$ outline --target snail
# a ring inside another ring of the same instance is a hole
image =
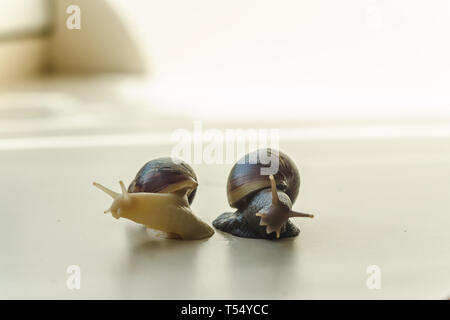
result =
[[[300,184],[300,175],[294,162],[285,154],[273,149],[259,149],[244,156],[233,166],[228,178],[227,187],[227,196],[230,207],[238,209],[234,212],[226,212],[222,214],[213,221],[213,227],[240,237],[269,239],[291,237],[297,236],[300,230],[288,219],[294,217],[312,217],[314,215],[292,211],[292,206],[298,196]],[[277,161],[278,169],[273,175],[261,174],[264,170],[268,171],[272,165],[273,161]],[[261,156],[265,154],[271,158],[270,163],[265,164]]]
[[[138,173],[127,190],[124,183],[120,180],[121,193],[117,193],[96,182],[92,184],[114,198],[111,207],[104,212],[110,212],[116,219],[123,217],[150,228],[165,232],[169,238],[188,240],[207,238],[214,234],[214,230],[207,224],[194,215],[190,207],[195,195],[198,184],[195,174],[191,167],[181,160],[169,158],[159,158],[146,163]]]

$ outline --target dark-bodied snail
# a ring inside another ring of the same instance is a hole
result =
[[[109,195],[114,199],[110,208],[104,212],[110,212],[116,218],[124,217],[149,228],[166,232],[170,238],[193,239],[200,239],[210,237],[214,234],[214,230],[207,224],[194,215],[190,207],[194,197],[198,183],[194,172],[188,164],[180,160],[175,161],[171,158],[158,158],[145,164],[127,189],[122,181],[119,182],[123,193],[117,193],[95,182],[94,185]]]
[[[288,218],[295,217],[313,217],[313,215],[292,211],[292,206],[298,196],[300,183],[300,175],[294,162],[284,153],[271,149],[260,149],[246,155],[234,165],[229,175],[227,185],[227,194],[229,205],[238,210],[224,213],[213,221],[213,226],[220,230],[240,237],[273,239],[297,236],[300,231]],[[271,175],[261,174],[265,169],[267,172],[273,161],[278,161],[278,170]],[[270,163],[262,158],[262,154],[271,159]]]

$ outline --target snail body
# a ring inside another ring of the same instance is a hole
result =
[[[117,193],[94,181],[94,185],[112,197],[113,201],[111,206],[105,213],[111,212],[112,216],[118,219],[123,217],[152,229],[163,231],[171,238],[179,238],[185,240],[191,240],[211,237],[215,232],[210,226],[195,216],[190,207],[198,185],[195,175],[190,167],[181,161],[176,163],[169,158],[160,158],[149,162],[139,171],[136,177],[127,189],[122,181],[119,182],[123,193]],[[153,182],[151,178],[156,178]]]
[[[213,226],[220,230],[240,237],[269,239],[291,237],[297,236],[301,231],[288,219],[294,217],[313,217],[313,215],[292,211],[292,206],[298,196],[300,183],[300,175],[294,162],[284,153],[271,149],[261,149],[246,155],[234,165],[229,175],[227,185],[227,195],[230,206],[236,208],[236,212],[225,212],[213,221]],[[271,161],[278,161],[278,170],[272,175],[261,174],[262,169],[268,169],[269,163],[265,164],[260,157],[264,153],[270,157]]]

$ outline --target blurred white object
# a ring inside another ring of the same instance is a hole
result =
[[[38,34],[48,29],[51,24],[51,17],[50,0],[0,0],[0,39],[3,37],[20,36],[32,34]]]

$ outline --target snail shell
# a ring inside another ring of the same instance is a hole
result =
[[[230,206],[234,208],[240,208],[249,200],[254,193],[263,189],[270,188],[270,182],[267,175],[261,175],[261,168],[268,168],[271,164],[262,164],[259,156],[262,150],[257,150],[246,155],[237,162],[233,167],[230,172],[227,183],[227,197]],[[284,153],[270,149],[266,149],[262,151],[267,153],[267,157],[277,157],[279,165],[277,173],[274,176],[278,190],[284,192],[294,204],[299,192],[300,182],[300,176],[296,164]],[[259,159],[254,163],[249,159]]]
[[[192,180],[198,183],[198,181],[195,173],[191,166],[180,159],[174,159],[170,157],[161,157],[148,162],[139,170],[134,179],[130,184],[128,188],[128,193],[137,193],[141,192],[154,193],[169,193],[174,192],[185,186],[185,182],[188,180]],[[197,186],[187,192],[189,204],[191,205],[196,193]]]
[[[295,212],[291,210],[292,206],[298,195],[300,184],[300,176],[296,165],[285,153],[272,149],[260,149],[246,155],[233,166],[229,175],[227,185],[227,194],[229,205],[238,210],[224,213],[213,221],[213,226],[220,230],[240,237],[272,239],[297,236],[301,231],[288,219],[293,216],[312,217],[312,215]],[[261,169],[269,168],[274,160],[278,161],[278,169],[274,175],[270,176],[261,174]],[[272,162],[262,161],[261,157],[264,153]]]

